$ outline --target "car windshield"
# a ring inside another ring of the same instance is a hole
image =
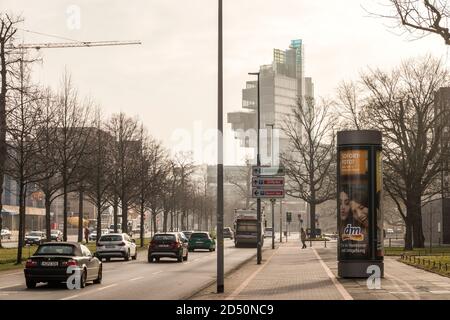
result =
[[[102,236],[99,241],[103,242],[118,241],[122,241],[122,236],[120,235],[104,235],[106,236]]]
[[[257,226],[256,221],[240,221],[237,226],[237,231],[240,232],[257,232]]]
[[[57,230],[53,230],[52,229],[51,234],[57,234],[60,232]]]
[[[74,255],[74,246],[70,245],[41,245],[37,250],[35,254],[36,255],[70,255],[68,256]]]
[[[174,241],[176,240],[175,235],[165,234],[161,234],[159,235],[155,235],[153,238],[154,241]]]
[[[205,233],[192,233],[190,238],[193,239],[207,239],[208,237],[209,236]]]
[[[42,236],[42,233],[40,232],[31,232],[30,231],[29,236]]]

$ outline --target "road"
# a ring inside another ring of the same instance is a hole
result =
[[[158,263],[147,263],[146,251],[141,251],[136,261],[123,262],[119,260],[108,263],[104,262],[103,280],[101,285],[88,284],[85,289],[75,290],[68,290],[63,283],[60,287],[52,288],[43,283],[35,289],[26,289],[23,271],[0,273],[0,300],[9,299],[23,299],[64,300],[79,299],[83,300],[110,299],[131,299],[136,300],[143,299],[147,300],[158,299],[172,300],[185,299],[212,282],[216,276],[216,252],[200,251],[190,252],[188,262],[179,263],[170,259],[163,259]],[[232,270],[256,254],[256,248],[234,248],[234,243],[227,239],[225,243],[225,272]],[[269,246],[269,241],[265,241],[265,246]]]

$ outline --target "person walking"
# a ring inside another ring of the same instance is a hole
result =
[[[301,235],[302,249],[303,249],[307,248],[306,243],[306,237],[307,237],[306,233],[302,227],[301,229]]]
[[[85,226],[84,232],[86,244],[90,243],[89,242],[89,236],[90,232],[88,228],[86,227]]]

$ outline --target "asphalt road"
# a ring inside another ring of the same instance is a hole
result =
[[[158,263],[148,263],[146,251],[141,251],[136,261],[125,262],[120,260],[115,260],[103,263],[103,280],[101,285],[88,284],[85,289],[73,290],[68,290],[64,284],[58,287],[49,287],[45,284],[41,284],[35,289],[26,289],[23,270],[11,272],[0,273],[0,300],[11,299],[35,299],[54,300],[63,299],[67,300],[74,299],[88,300],[105,299],[131,299],[136,300],[143,299],[147,300],[156,299],[176,300],[188,298],[194,293],[209,284],[216,278],[216,252],[200,251],[190,252],[188,262],[179,263],[174,259],[163,259]],[[225,272],[230,271],[257,254],[255,248],[234,248],[233,241],[226,239],[225,244]],[[265,241],[265,247],[269,245],[269,241]]]

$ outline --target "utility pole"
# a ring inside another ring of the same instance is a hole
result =
[[[272,223],[272,249],[275,249],[275,221],[274,223],[275,218],[274,214],[275,208],[276,199],[270,199],[271,203]],[[273,168],[274,166],[274,147],[273,149],[274,141],[274,124],[266,124],[266,126],[270,126],[271,128],[271,164]]]
[[[218,153],[217,176],[217,293],[224,293],[224,246],[223,231],[224,227],[223,224],[224,206],[223,173],[223,38],[222,17],[223,13],[222,8],[223,0],[218,0]]]
[[[260,72],[254,73],[249,73],[249,75],[257,75],[257,167],[261,167],[260,150]],[[257,243],[257,264],[261,264],[262,256],[262,247],[261,240],[262,236],[261,219],[261,200],[259,196],[257,199],[257,238],[258,236]],[[260,173],[258,173],[257,177],[260,178]]]

